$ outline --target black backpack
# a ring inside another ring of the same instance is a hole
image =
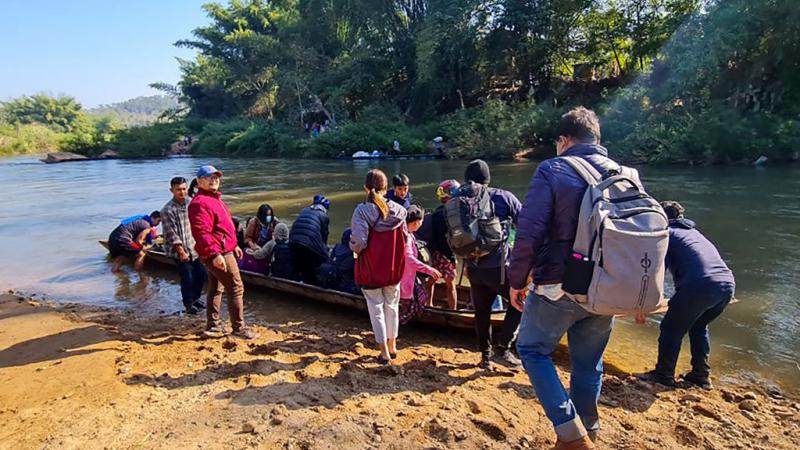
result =
[[[496,215],[490,192],[486,186],[471,181],[462,185],[457,194],[446,203],[444,207],[445,220],[447,227],[447,241],[454,254],[465,259],[477,260],[491,253],[502,244],[504,235],[502,223]]]

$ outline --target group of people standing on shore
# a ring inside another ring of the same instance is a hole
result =
[[[178,262],[184,305],[192,314],[207,306],[206,335],[218,336],[224,333],[219,314],[222,296],[226,292],[234,337],[250,339],[257,337],[244,323],[240,261],[271,255],[272,275],[291,266],[291,275],[306,283],[319,283],[326,264],[352,258],[352,290],[360,290],[366,301],[381,364],[390,364],[396,355],[402,303],[417,309],[429,305],[431,288],[444,277],[449,307],[457,308],[455,257],[460,258],[469,284],[481,368],[490,369],[493,363],[525,370],[557,436],[556,449],[593,449],[601,425],[597,405],[602,386],[603,356],[617,315],[601,309],[607,289],[616,297],[637,299],[635,318],[642,323],[653,291],[660,303],[665,269],[672,273],[675,289],[660,327],[657,364],[653,371],[637,375],[644,380],[675,387],[677,361],[682,339],[689,333],[692,370],[683,377],[683,382],[711,390],[708,326],[734,298],[734,276],[712,243],[684,216],[685,208],[675,201],[655,202],[647,195],[635,171],[616,164],[600,144],[600,124],[593,111],[577,107],[560,118],[555,157],[542,162],[535,171],[523,203],[510,192],[492,186],[489,164],[478,159],[466,166],[463,183],[447,179],[436,188],[441,204],[430,215],[413,203],[407,176],[395,175],[391,191],[387,175],[377,168],[367,172],[364,183],[365,200],[357,205],[340,243],[330,253],[327,246],[330,201],[318,194],[290,228],[276,219],[270,205],[263,205],[241,238],[219,191],[222,173],[212,166],[202,166],[197,173],[198,193],[189,201],[185,178],[171,180],[172,198],[159,213],[125,219],[110,236],[110,249],[117,269],[121,257],[135,256],[140,266],[143,247],[161,220],[167,253]],[[569,391],[563,386],[550,356],[566,334],[572,367]],[[501,334],[491,339],[491,312],[498,295],[509,300]],[[426,235],[431,264],[421,261],[416,236]],[[633,257],[641,272],[609,273]],[[614,277],[634,277],[635,292],[610,288],[622,285]],[[582,233],[589,226],[601,227],[584,251]],[[602,210],[634,201],[629,213],[619,214]],[[199,294],[208,277],[207,305],[203,305]],[[630,185],[613,199],[614,183]],[[431,281],[414,283],[420,273]],[[649,227],[655,231],[645,234],[635,227]],[[597,270],[608,270],[601,281]],[[632,246],[646,248],[642,256]]]

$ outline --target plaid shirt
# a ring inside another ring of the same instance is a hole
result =
[[[175,259],[179,259],[179,255],[173,246],[180,243],[192,261],[199,257],[195,249],[195,241],[192,235],[188,213],[189,199],[182,205],[172,199],[163,206],[161,213],[162,227],[165,244],[165,251],[168,256]]]

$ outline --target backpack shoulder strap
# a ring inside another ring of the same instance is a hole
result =
[[[584,159],[579,157],[571,156],[563,156],[558,158],[568,163],[590,186],[594,186],[602,179],[602,175],[597,170],[594,166]]]

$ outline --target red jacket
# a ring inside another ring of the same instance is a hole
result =
[[[229,209],[221,199],[221,192],[214,193],[200,189],[189,204],[188,213],[193,236],[196,242],[194,247],[200,258],[205,260],[212,259],[217,255],[232,252],[237,246],[236,232]]]

